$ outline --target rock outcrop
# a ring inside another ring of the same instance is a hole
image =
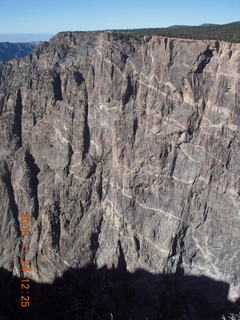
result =
[[[20,277],[19,260],[21,245],[19,212],[26,211],[31,213],[30,259],[32,264],[31,271],[24,274],[38,282],[50,282],[70,268],[78,269],[93,263],[97,268],[117,266],[121,254],[129,272],[141,268],[153,273],[171,272],[208,276],[231,284],[230,297],[235,298],[240,292],[240,160],[239,156],[240,136],[239,124],[240,116],[240,45],[216,41],[186,40],[153,36],[138,37],[116,32],[67,32],[59,34],[47,43],[42,44],[29,56],[0,65],[0,150],[1,230],[0,253],[1,267]]]

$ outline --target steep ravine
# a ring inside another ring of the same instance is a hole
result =
[[[156,36],[134,37],[111,32],[87,33],[59,33],[48,43],[42,44],[29,56],[19,60],[14,59],[0,66],[0,161],[1,225],[0,266],[18,276],[19,234],[18,212],[30,211],[32,228],[30,254],[32,263],[31,272],[25,274],[38,282],[50,282],[70,268],[79,269],[91,262],[99,268],[105,266],[111,268],[118,265],[120,251],[129,272],[142,268],[152,273],[173,272],[208,276],[231,284],[230,297],[234,300],[240,293],[240,160],[239,156],[240,138],[240,45],[225,42],[173,39]]]

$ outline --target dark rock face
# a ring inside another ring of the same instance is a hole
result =
[[[16,43],[4,42],[0,42],[0,61],[4,61],[4,62],[14,58],[19,58],[24,57],[29,54],[37,47],[38,43],[31,42],[27,43]]]
[[[0,254],[1,266],[19,277],[19,246],[20,242],[18,212],[27,211],[31,212],[30,256],[32,263],[31,271],[24,275],[40,282],[50,282],[69,268],[79,269],[87,264],[110,267],[118,265],[120,252],[124,257],[126,268],[131,272],[140,268],[153,273],[172,272],[207,276],[231,284],[230,295],[233,299],[240,293],[240,232],[240,182],[239,178],[240,168],[239,150],[240,138],[239,124],[240,116],[240,45],[224,42],[169,39],[156,36],[139,38],[111,32],[93,33],[60,33],[48,43],[43,44],[30,56],[0,65],[0,148],[1,231]]]

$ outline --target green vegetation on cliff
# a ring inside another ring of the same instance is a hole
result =
[[[229,24],[219,25],[207,25],[209,24],[198,26],[174,26],[166,28],[153,28],[143,29],[121,30],[117,30],[120,32],[125,32],[139,36],[148,35],[159,35],[169,37],[173,37],[190,39],[209,40],[222,40],[232,42],[240,42],[240,22],[234,22]]]

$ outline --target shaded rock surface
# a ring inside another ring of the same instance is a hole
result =
[[[29,57],[0,64],[0,201],[1,225],[0,258],[1,267],[20,277],[19,258],[21,247],[19,212],[26,211],[31,212],[30,258],[32,263],[31,270],[23,275],[39,282],[51,282],[69,268],[79,269],[90,263],[99,268],[117,266],[120,253],[124,256],[127,270],[131,272],[140,268],[152,273],[172,272],[177,274],[204,275],[230,284],[230,297],[235,298],[240,292],[240,212],[239,208],[240,184],[239,132],[240,109],[240,44],[231,44],[227,42],[173,39],[156,36],[137,37],[115,32],[78,32],[59,34],[47,43],[41,44]]]

